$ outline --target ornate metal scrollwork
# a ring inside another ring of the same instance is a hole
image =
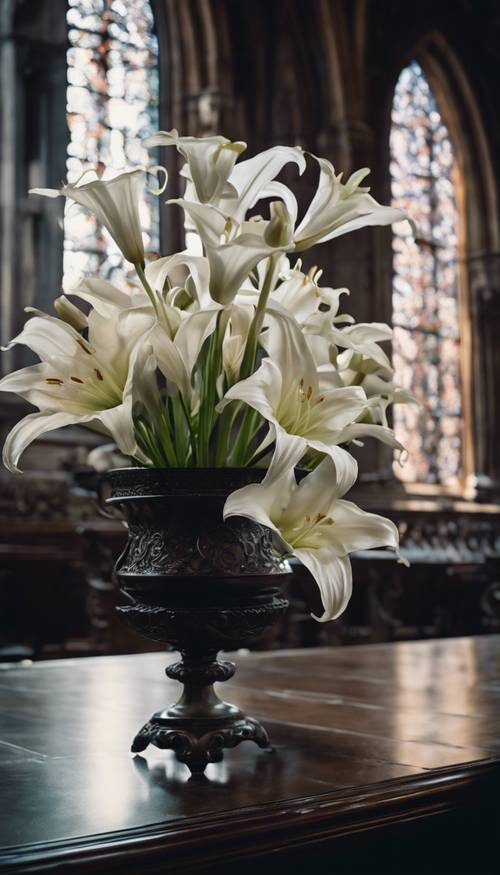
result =
[[[183,683],[184,690],[178,702],[153,716],[135,737],[132,748],[134,752],[142,751],[150,744],[169,749],[195,773],[203,772],[207,763],[222,760],[224,750],[249,739],[262,747],[268,747],[268,735],[259,723],[217,697],[211,685],[229,680],[235,670],[233,662],[217,660],[218,650],[231,650],[254,643],[285,612],[289,602],[279,593],[291,575],[290,566],[275,552],[269,530],[247,519],[235,518],[223,523],[223,505],[228,492],[260,477],[262,472],[224,470],[185,472],[194,493],[188,493],[181,472],[129,469],[111,473],[112,503],[119,504],[126,513],[129,525],[128,545],[116,565],[116,574],[130,603],[119,607],[120,614],[143,636],[172,645],[181,651],[182,661],[166,667],[167,676]]]

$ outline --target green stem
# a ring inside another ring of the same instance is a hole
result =
[[[267,455],[273,452],[275,447],[275,443],[273,442],[267,446],[262,450],[254,455],[246,465],[248,467],[253,467]]]
[[[185,418],[177,396],[168,398],[170,418],[173,425],[173,440],[179,466],[184,468],[187,464],[187,459],[189,452],[189,442],[188,433],[186,427]]]
[[[159,315],[157,303],[155,295],[149,284],[145,275],[144,269],[142,264],[137,263],[134,266],[138,276],[150,300],[155,312],[157,316]]]
[[[228,443],[231,430],[234,419],[238,411],[238,403],[233,405],[229,404],[224,408],[218,422],[218,430],[216,448],[215,463],[216,467],[224,467],[226,463],[228,454]]]
[[[135,425],[136,437],[141,448],[151,460],[154,467],[165,467],[165,462],[169,465],[168,460],[161,452],[163,448],[161,441],[158,449],[148,426],[144,421],[137,419]]]
[[[191,418],[188,411],[182,394],[179,394],[179,402],[185,418],[189,432],[191,445],[193,466],[197,466],[197,460],[196,439],[192,425]]]
[[[199,417],[198,438],[198,457],[200,465],[210,465],[210,437],[215,416],[216,396],[216,384],[220,368],[222,355],[218,318],[216,327],[209,340],[203,371],[203,377]]]
[[[164,450],[168,463],[172,467],[178,467],[179,463],[175,446],[172,437],[170,427],[170,422],[167,407],[161,411],[160,420],[160,434]]]
[[[232,464],[235,466],[245,466],[247,461],[248,449],[255,432],[256,419],[260,416],[253,408],[248,407],[245,411],[242,423],[234,447],[232,455]]]
[[[271,256],[255,313],[250,327],[239,376],[240,380],[246,379],[252,373],[254,368],[258,342],[262,328],[264,318],[270,293],[272,291],[276,260],[278,256]]]

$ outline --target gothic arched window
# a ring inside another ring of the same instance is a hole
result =
[[[406,481],[454,486],[458,483],[462,468],[462,410],[460,364],[459,300],[457,257],[458,241],[458,217],[455,192],[457,170],[449,134],[426,76],[418,63],[413,60],[400,74],[394,94],[390,140],[392,199],[393,204],[404,208],[417,224],[417,237],[413,239],[407,223],[395,227],[393,242],[393,323],[394,327],[393,358],[397,382],[413,392],[421,403],[421,411],[414,404],[394,407],[394,424],[397,437],[409,451],[409,459],[403,467],[395,466],[397,477]]]
[[[146,164],[149,156],[139,139],[158,129],[159,86],[158,67],[158,48],[151,5],[144,0],[69,0],[67,15],[69,46],[67,57],[67,114],[69,133],[67,156],[67,175],[69,181],[75,181],[87,167],[119,169]],[[105,230],[96,224],[95,219],[75,204],[67,203],[64,220],[64,289],[74,285],[84,273],[116,282],[124,279],[128,269],[118,249]],[[140,207],[146,250],[158,251],[159,247],[159,214],[158,199],[146,192]]]

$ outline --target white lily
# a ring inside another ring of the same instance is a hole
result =
[[[324,375],[319,374],[299,326],[293,319],[275,313],[270,330],[262,338],[268,354],[257,371],[248,378],[235,384],[227,391],[222,404],[235,400],[243,401],[258,412],[279,431],[283,430],[290,437],[305,438],[308,447],[322,453],[326,453],[339,460],[339,464],[346,463],[345,455],[354,464],[352,458],[337,446],[345,428],[355,421],[366,408],[367,400],[363,389],[359,387],[338,388],[334,381],[328,385]]]
[[[157,260],[147,267],[145,272],[155,292],[157,303],[156,312],[145,290],[138,287],[131,292],[123,292],[104,280],[90,278],[82,281],[68,294],[89,302],[98,314],[104,317],[112,316],[115,310],[149,312],[155,324],[149,338],[160,369],[167,379],[178,388],[190,407],[196,402],[191,385],[191,372],[204,341],[214,327],[216,314],[202,311],[202,317],[190,322],[188,317],[195,314],[184,313],[169,301],[171,294],[164,295],[163,288],[169,273],[181,265],[187,265],[192,269],[188,279],[195,277],[194,285],[197,294],[208,296],[207,284],[208,266],[205,259],[188,256],[184,253],[168,258]],[[187,320],[186,329],[179,334],[183,317]],[[174,294],[180,290],[172,289]]]
[[[235,166],[229,182],[238,190],[238,198],[221,200],[216,203],[200,203],[186,199],[176,199],[169,202],[179,204],[184,210],[202,242],[210,264],[210,293],[214,300],[225,304],[231,301],[247,276],[263,259],[275,254],[301,250],[366,225],[384,225],[406,218],[402,210],[379,205],[358,183],[367,171],[359,171],[343,186],[330,164],[320,159],[321,172],[318,190],[299,227],[294,231],[297,213],[296,204],[292,193],[281,183],[268,177],[279,170],[287,160],[296,160],[302,172],[303,156],[301,152],[290,156],[290,150],[277,150],[276,155],[265,163],[260,156]],[[247,211],[260,197],[277,196],[282,199],[271,203],[271,221],[254,224],[251,233],[246,232],[249,224],[243,221]]]
[[[369,188],[359,186],[362,181],[370,171],[366,168],[356,171],[344,185],[341,180],[343,173],[336,174],[333,165],[325,159],[312,156],[318,163],[320,168],[320,176],[317,190],[303,218],[297,226],[298,206],[294,195],[287,186],[272,179],[260,191],[258,197],[280,197],[289,216],[288,220],[293,227],[293,241],[288,250],[299,252],[310,248],[317,243],[328,241],[349,232],[363,227],[377,225],[381,226],[408,219],[414,230],[414,225],[403,210],[381,205],[369,194]],[[230,181],[238,170],[243,165],[237,165]]]
[[[300,270],[300,260],[293,270],[289,271],[280,284],[271,292],[270,301],[280,304],[307,331],[309,321],[317,316],[328,320],[330,324],[339,318],[343,321],[349,321],[353,317],[345,316],[338,317],[338,310],[341,295],[345,294],[349,295],[349,290],[345,288],[338,288],[320,287],[318,283],[322,273],[313,267],[306,275]],[[328,307],[328,312],[324,313],[319,310],[320,306]]]
[[[251,307],[247,306],[240,306],[233,304],[230,313],[227,326],[224,334],[222,346],[222,362],[224,371],[229,385],[236,383],[238,379],[248,337],[253,315],[253,311]]]
[[[372,437],[401,452],[405,449],[397,439],[393,430],[389,426],[385,412],[386,408],[391,401],[390,396],[384,401],[384,396],[378,394],[370,381],[377,373],[385,387],[392,384],[385,382],[392,374],[392,368],[384,352],[378,348],[375,342],[368,341],[366,346],[360,345],[371,354],[366,357],[360,352],[355,352],[350,348],[339,354],[336,346],[330,347],[324,338],[312,335],[305,335],[308,345],[313,351],[320,375],[320,386],[322,381],[329,383],[336,381],[339,386],[346,386],[360,385],[367,396],[366,410],[354,421],[345,427],[339,436],[339,443],[361,442],[365,437]],[[399,395],[399,403],[408,403],[409,399]],[[335,367],[329,361],[335,359]],[[381,364],[374,361],[375,356]],[[324,347],[320,347],[321,342],[325,343]],[[320,362],[321,355],[324,360]]]
[[[327,335],[331,344],[358,353],[364,358],[376,363],[380,368],[387,369],[388,372],[392,372],[392,365],[386,353],[379,347],[379,343],[391,340],[392,336],[392,329],[384,323],[358,323],[340,329],[332,325]]]
[[[63,196],[69,198],[94,214],[98,222],[106,228],[118,246],[126,260],[136,265],[142,265],[144,261],[144,249],[139,212],[139,198],[144,182],[144,170],[139,169],[123,172],[111,179],[97,179],[81,184],[81,179],[92,171],[86,171],[74,184],[66,184],[60,189],[35,188],[30,190],[30,194],[37,194],[53,198]]]
[[[160,258],[148,264],[145,269],[145,275],[148,282],[154,291],[163,294],[166,285],[176,285],[175,277],[181,267],[188,268],[189,274],[184,285],[194,294],[198,308],[208,307],[211,302],[209,291],[209,264],[207,259],[201,256],[196,256],[186,251],[171,256]]]
[[[366,375],[363,381],[363,387],[367,395],[370,409],[372,412],[375,420],[385,427],[389,427],[387,416],[387,408],[392,404],[415,404],[420,407],[420,403],[414,394],[395,383],[393,380],[387,379],[376,373]]]
[[[123,291],[117,288],[111,283],[99,278],[85,278],[65,294],[70,297],[76,297],[88,303],[103,317],[113,317],[117,310],[128,310],[138,307],[154,310],[146,293],[142,288],[137,287],[128,292]]]
[[[336,174],[333,166],[329,161],[313,156],[320,166],[320,176],[317,190],[303,218],[294,233],[295,251],[302,251],[320,242],[325,242],[349,232],[366,226],[387,225],[408,218],[402,209],[380,205],[369,194],[369,189],[359,185],[370,172],[366,167],[352,174],[345,184],[341,183],[342,173]]]
[[[185,200],[219,207],[239,225],[244,221],[247,211],[261,198],[269,195],[261,194],[287,163],[295,163],[302,175],[306,166],[303,150],[299,147],[275,146],[249,159],[235,163],[246,147],[246,142],[232,142],[223,136],[195,137],[180,137],[175,129],[169,132],[160,131],[145,140],[146,147],[175,146],[187,161],[187,168],[182,171],[187,180]]]
[[[239,141],[233,142],[222,136],[212,136],[199,138],[179,136],[178,131],[174,129],[169,132],[160,131],[144,140],[144,145],[149,148],[160,146],[175,146],[189,164],[189,178],[193,183],[199,203],[218,202],[228,188],[227,182],[238,156],[246,149],[246,143]]]
[[[253,268],[262,260],[281,251],[274,245],[270,245],[265,238],[265,232],[269,222],[246,222],[239,226],[235,224],[217,208],[208,204],[201,204],[181,199],[172,199],[169,203],[176,203],[182,207],[192,220],[198,234],[203,242],[210,269],[209,289],[212,300],[223,305],[230,304]]]
[[[303,173],[306,167],[306,162],[303,150],[299,147],[293,147],[275,146],[249,159],[239,162],[234,168],[229,178],[229,183],[235,190],[237,194],[236,198],[227,197],[221,207],[237,224],[244,221],[247,211],[254,206],[260,199],[277,196],[287,204],[293,196],[289,189],[281,183],[274,182],[275,178],[281,171],[286,164],[293,163],[298,167],[299,176]]]
[[[72,289],[67,291],[66,295],[77,297],[89,303],[96,311],[105,316],[117,308],[124,310],[139,307],[149,309],[156,317],[171,339],[174,338],[182,319],[188,314],[177,303],[184,297],[190,303],[199,307],[201,301],[209,300],[208,285],[208,264],[205,259],[187,256],[184,252],[174,256],[159,259],[149,264],[145,270],[145,277],[152,290],[152,296],[148,295],[142,286],[132,286],[130,291],[124,292],[106,281],[96,278],[88,278],[83,280]],[[170,275],[183,265],[190,264],[191,271],[185,280],[185,288],[175,287],[167,288]]]
[[[75,330],[80,331],[88,327],[88,323],[87,316],[77,307],[63,294],[54,300],[54,308],[58,317],[64,322],[72,326]]]
[[[138,456],[132,412],[136,402],[146,405],[156,403],[154,387],[151,377],[151,348],[147,340],[154,322],[150,312],[137,309],[132,312],[116,310],[105,318],[93,310],[88,317],[89,340],[85,339],[69,324],[51,316],[35,316],[28,321],[23,330],[9,345],[25,344],[39,356],[41,363],[7,375],[0,382],[0,391],[14,392],[39,408],[39,412],[29,414],[15,426],[6,438],[3,454],[4,463],[9,470],[16,471],[21,454],[30,443],[44,433],[68,425],[80,424],[111,436],[122,453],[128,456]]]
[[[357,505],[342,498],[355,482],[356,472],[351,468],[339,470],[331,458],[327,456],[315,470],[297,483],[293,470],[304,451],[304,446],[290,443],[278,435],[276,449],[270,467],[261,483],[244,487],[231,494],[224,507],[224,517],[243,516],[270,528],[274,535],[276,548],[284,554],[296,556],[308,569],[318,584],[324,609],[323,615],[315,618],[322,622],[337,618],[345,609],[352,593],[352,573],[349,552],[377,547],[386,547],[398,551],[398,531],[393,522],[380,516],[362,511]]]

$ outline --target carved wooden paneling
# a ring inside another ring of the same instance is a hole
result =
[[[453,509],[421,509],[415,508],[415,502],[399,502],[397,510],[388,511],[400,528],[403,552],[412,564],[408,570],[388,554],[372,551],[353,557],[354,593],[346,613],[334,623],[318,624],[310,614],[320,610],[317,586],[306,571],[298,565],[289,593],[291,605],[287,613],[259,644],[261,648],[311,646],[475,634],[500,630],[500,528],[495,507],[460,503]],[[98,515],[94,496],[65,478],[38,474],[6,479],[0,498],[0,518],[2,522],[0,597],[9,607],[0,620],[0,644],[27,643],[41,656],[44,652],[123,652],[148,648],[143,639],[131,632],[116,615],[115,607],[122,599],[112,578],[112,567],[126,540],[122,522]],[[48,619],[38,623],[40,604]],[[359,503],[367,507],[367,496],[359,496]],[[388,509],[371,505],[370,509],[385,513]]]

